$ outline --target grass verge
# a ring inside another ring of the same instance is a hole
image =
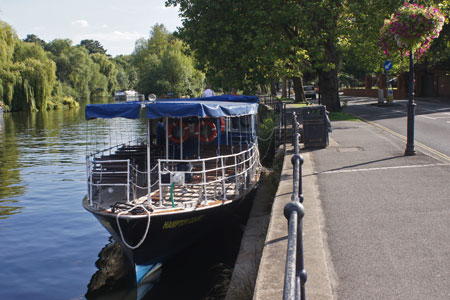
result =
[[[342,111],[340,112],[331,112],[329,113],[329,117],[331,121],[359,121],[361,120],[352,115],[348,113]]]

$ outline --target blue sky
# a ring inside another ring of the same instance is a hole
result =
[[[181,20],[178,16],[178,7],[165,8],[165,0],[41,0],[0,0],[0,19],[11,25],[17,33],[20,39],[24,39],[29,34],[34,34],[47,42],[60,38],[64,39],[68,38],[72,40],[74,45],[78,44],[82,39],[91,39],[99,41],[107,51],[112,57],[120,54],[131,54],[136,40],[142,37],[148,38],[151,27],[157,23],[165,25],[168,30],[172,31],[181,26]]]

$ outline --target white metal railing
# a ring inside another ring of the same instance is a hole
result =
[[[147,190],[147,187],[139,185],[138,178],[146,178],[148,172],[139,170],[133,162],[133,155],[137,149],[141,148],[147,150],[143,146],[143,142],[140,138],[126,143],[124,143],[90,153],[86,158],[86,166],[88,182],[88,195],[91,207],[95,203],[100,203],[102,199],[102,190],[107,191],[112,188],[123,187],[123,196],[120,200],[125,199],[128,204],[136,195],[136,189]],[[124,158],[122,159],[113,158],[119,151]]]
[[[152,195],[146,191],[153,192],[159,190],[159,205],[162,206],[165,196],[171,194],[166,192],[169,187],[182,186],[198,192],[198,201],[205,203],[212,200],[218,200],[218,195],[216,188],[221,190],[221,200],[227,200],[227,190],[232,189],[236,195],[242,187],[246,191],[248,183],[255,179],[256,172],[259,162],[259,155],[257,142],[248,149],[234,154],[217,156],[200,159],[185,160],[179,159],[158,159],[158,163],[150,170],[150,178],[154,176],[157,180],[147,180],[148,172],[139,170],[133,163],[131,159],[113,159],[105,160],[97,156],[106,152],[99,151],[87,158],[88,188],[89,201],[91,206],[101,202],[102,191],[115,187],[123,187],[124,192],[123,197],[117,201],[126,199],[127,204],[138,197],[137,188],[148,194],[148,201]],[[145,183],[150,182],[150,189],[146,186],[139,185],[139,182]],[[174,203],[180,200],[172,193]],[[189,168],[182,170],[178,169],[181,165]],[[198,180],[184,180],[190,177]],[[180,175],[183,180],[179,182]],[[207,178],[213,174],[213,178]]]
[[[99,188],[104,187],[122,186],[126,188],[127,202],[129,202],[130,186],[129,184],[130,180],[130,168],[131,164],[129,159],[117,160],[98,160],[100,161],[95,160],[88,160],[87,163],[88,164],[87,168],[89,176],[89,197],[90,205],[93,206],[93,188],[95,187]],[[111,182],[108,177],[112,177],[113,176],[120,179],[122,177],[119,175],[125,175],[126,179],[124,183],[118,182]],[[119,168],[116,170],[108,170],[108,166],[112,166],[113,163],[117,168],[117,165],[123,165],[124,169]]]
[[[227,182],[234,181],[234,186],[229,187],[235,190],[235,194],[239,193],[240,186],[243,185],[243,189],[246,190],[248,181],[254,180],[259,161],[259,156],[257,144],[253,144],[249,149],[234,154],[217,156],[208,158],[188,160],[184,159],[158,159],[159,181],[159,205],[161,206],[166,195],[171,193],[164,192],[169,188],[173,188],[173,185],[181,186],[193,190],[197,190],[199,195],[199,200],[203,200],[205,204],[211,200],[218,200],[216,187],[221,189],[221,200],[227,200]],[[176,169],[180,166],[188,166],[188,170],[182,170]],[[213,180],[208,180],[208,174],[215,173]],[[173,201],[177,202],[176,196],[172,193]],[[230,169],[235,174],[227,174]],[[191,177],[191,182],[184,179]],[[163,176],[169,177],[164,181]],[[212,192],[207,190],[212,187]],[[231,160],[231,163],[226,163]]]
[[[139,146],[144,144],[144,141],[140,138],[136,138],[138,139],[129,140],[128,142],[124,142],[111,146],[107,148],[104,148],[100,150],[96,150],[94,151],[90,150],[88,155],[91,159],[95,157],[100,157],[100,156],[109,154],[110,155],[115,151],[119,150],[122,147],[128,147]]]

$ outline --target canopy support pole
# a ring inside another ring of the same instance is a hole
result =
[[[198,117],[198,130],[197,134],[198,144],[198,159],[200,159],[200,138],[201,130],[200,117]]]
[[[166,133],[165,133],[166,149],[166,160],[170,159],[169,158],[169,149],[168,132],[168,117],[165,117],[165,129]]]
[[[229,132],[230,122],[231,118],[229,117],[225,117],[225,120],[226,124],[225,122],[226,127],[225,125],[226,131],[226,145],[229,146]]]
[[[147,119],[147,182],[148,188],[147,202],[150,203],[151,201],[151,119]]]
[[[217,128],[218,128],[218,154],[220,157],[221,153],[220,150],[221,150],[220,148],[221,144],[220,146],[221,134],[221,118],[218,118],[216,124],[218,124]]]
[[[183,134],[182,119],[184,118],[180,118],[180,160],[184,159],[183,158]]]
[[[239,140],[240,152],[242,152],[242,136],[241,121],[241,116],[239,116]]]

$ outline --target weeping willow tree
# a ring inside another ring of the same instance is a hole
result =
[[[50,96],[54,87],[56,81],[56,77],[55,73],[56,69],[55,63],[49,58],[44,50],[36,44],[32,43],[25,43],[19,40],[13,28],[0,20],[0,101],[4,102],[6,110],[17,111],[43,110],[47,109],[47,100]]]
[[[12,63],[12,59],[14,51],[15,44],[18,40],[17,36],[13,29],[7,24],[0,20],[0,99],[4,104],[6,110],[11,106],[15,82],[15,75],[9,71],[10,67]]]

